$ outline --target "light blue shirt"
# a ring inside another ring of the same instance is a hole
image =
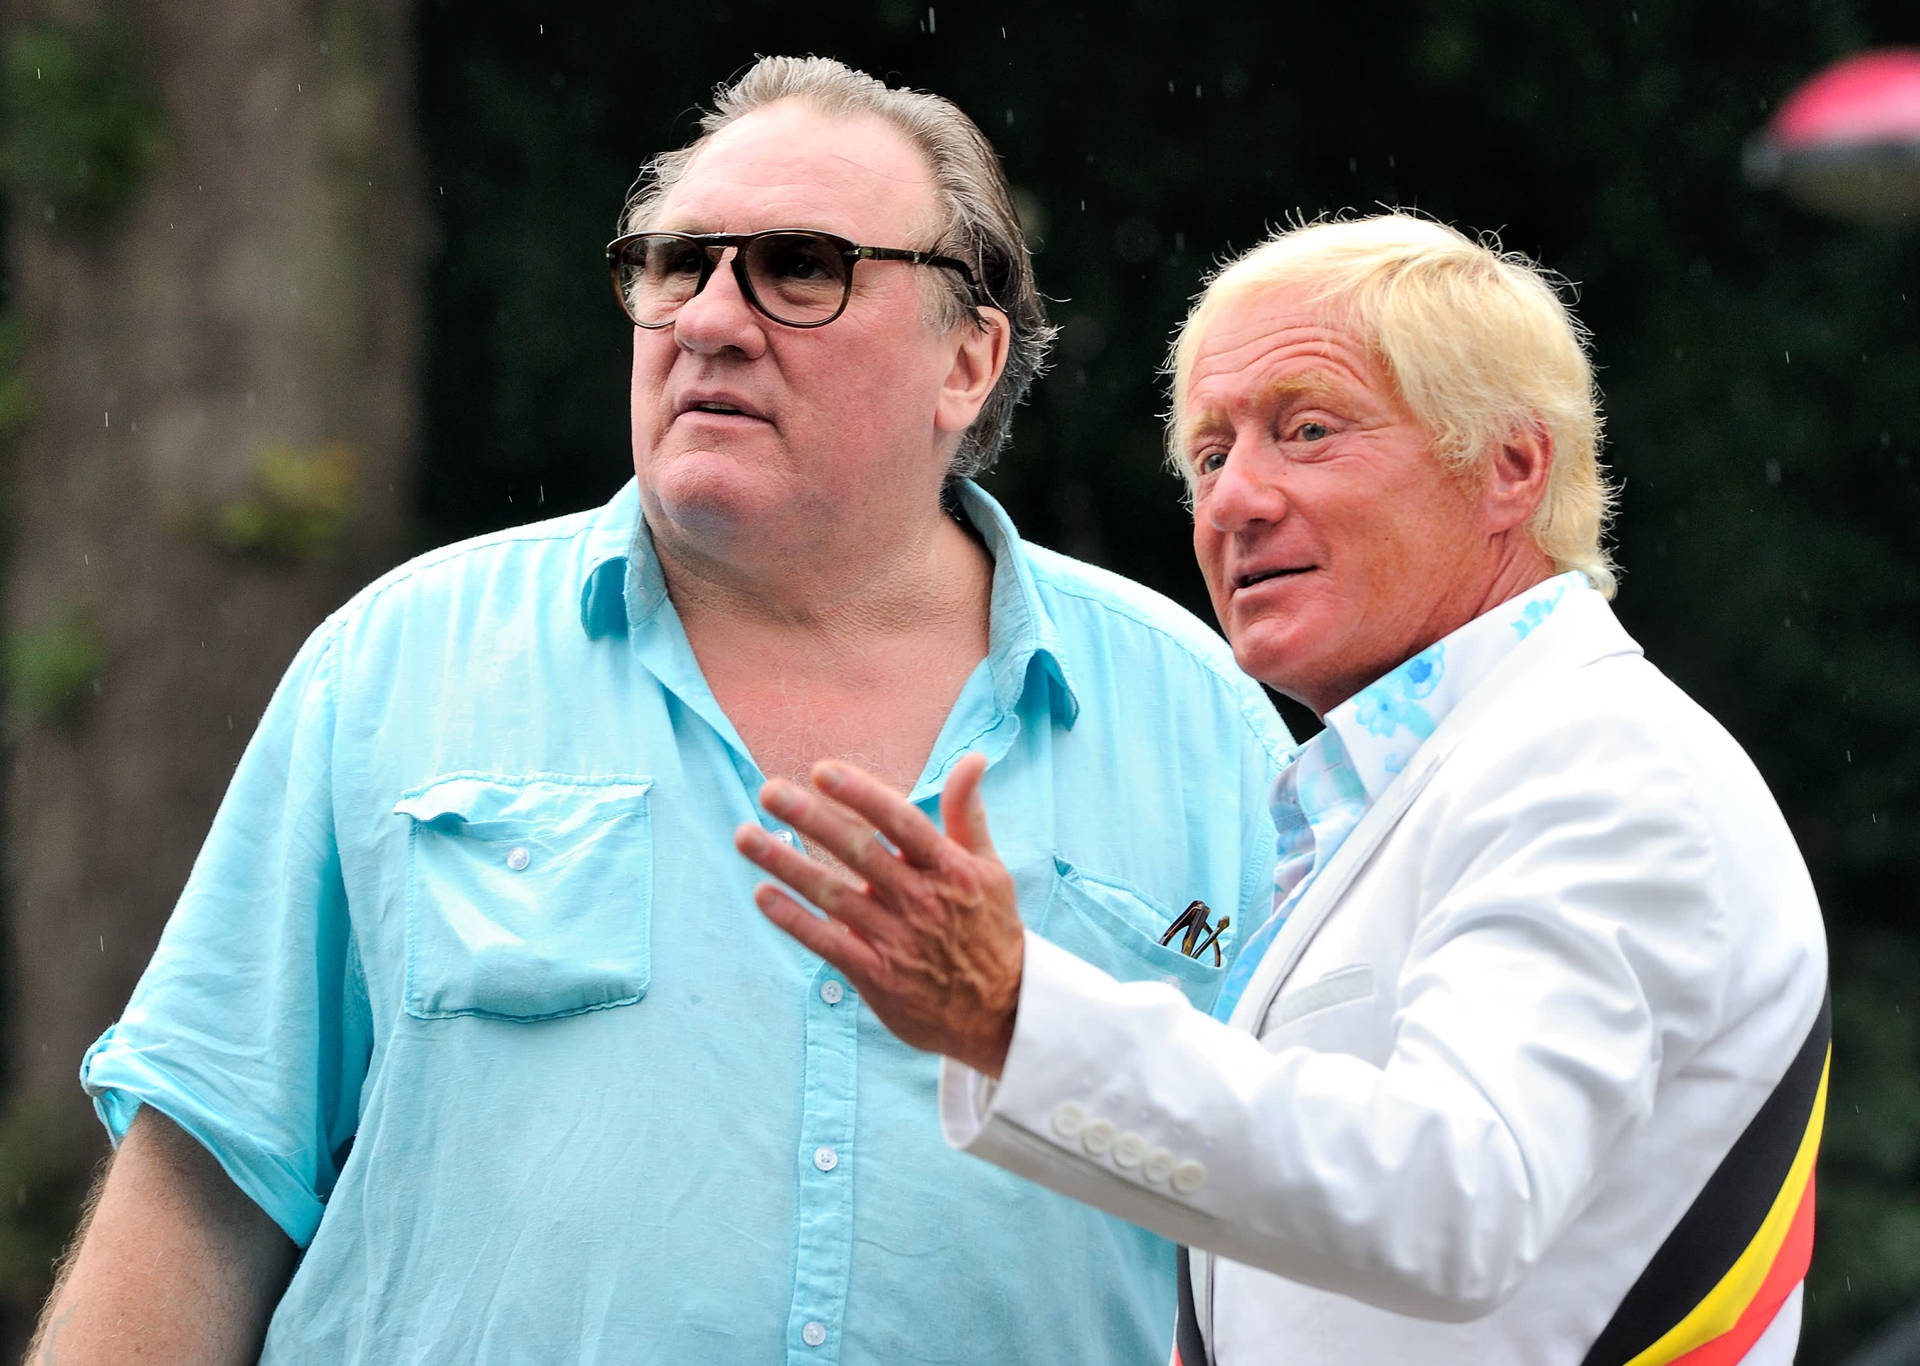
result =
[[[1271,806],[1276,832],[1276,855],[1271,906],[1248,936],[1212,1008],[1215,1018],[1228,1020],[1260,960],[1320,869],[1324,868],[1367,811],[1461,699],[1572,592],[1596,592],[1582,573],[1570,572],[1550,578],[1476,618],[1393,669],[1326,713],[1324,729],[1289,755],[1272,791]]]
[[[309,638],[264,714],[161,943],[122,1018],[88,1053],[81,1074],[116,1142],[143,1102],[190,1130],[305,1252],[268,1332],[265,1361],[342,1363],[1156,1363],[1166,1359],[1173,1312],[1173,1249],[1152,1235],[948,1149],[936,1124],[938,1060],[895,1042],[840,976],[766,922],[750,902],[757,871],[730,847],[737,822],[775,824],[754,803],[762,775],[705,684],[673,609],[630,485],[601,510],[496,534],[422,557],[369,587]],[[1147,589],[1019,541],[998,505],[969,485],[959,503],[995,559],[988,655],[964,685],[911,797],[932,815],[946,774],[968,750],[986,754],[985,805],[1030,926],[1120,977],[1168,979],[1208,1007],[1226,971],[1159,945],[1160,930],[1193,898],[1259,915],[1267,905],[1273,832],[1264,801],[1287,740],[1273,711],[1215,634]]]

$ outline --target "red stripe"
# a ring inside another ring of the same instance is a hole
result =
[[[1807,1184],[1783,1244],[1760,1287],[1739,1320],[1728,1332],[1674,1360],[1670,1366],[1736,1366],[1763,1334],[1792,1290],[1803,1280],[1810,1263],[1814,1228],[1815,1194],[1813,1175],[1809,1173]]]

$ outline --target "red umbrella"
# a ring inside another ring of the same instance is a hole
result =
[[[1758,185],[1779,187],[1798,202],[1825,213],[1863,223],[1892,224],[1920,221],[1920,48],[1890,48],[1852,56],[1822,71],[1794,91],[1780,106],[1766,128],[1748,145],[1745,162],[1749,179]]]

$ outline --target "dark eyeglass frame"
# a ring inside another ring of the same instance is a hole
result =
[[[824,327],[843,314],[850,300],[855,266],[861,261],[897,261],[958,271],[966,284],[974,306],[981,304],[981,292],[972,267],[960,259],[927,251],[861,245],[843,237],[815,229],[779,228],[743,234],[690,234],[667,231],[652,231],[626,234],[611,241],[606,248],[606,261],[622,312],[638,327],[655,331],[672,325],[684,304],[701,293],[719,267],[722,254],[732,248],[731,269],[742,295],[758,313],[779,325],[799,329]],[[795,235],[828,245],[846,262],[839,304],[828,316],[817,320],[794,322],[773,313],[754,290],[746,264],[747,252],[756,240]],[[646,238],[668,238],[700,247],[704,264],[694,289],[664,320],[648,323],[635,318],[621,283],[622,255],[632,244]]]
[[[1223,965],[1223,955],[1218,941],[1221,933],[1231,925],[1231,916],[1224,916],[1215,924],[1209,924],[1210,909],[1204,901],[1195,899],[1168,927],[1159,941],[1164,946],[1170,946],[1177,934],[1181,937],[1180,953],[1189,958],[1196,959],[1208,948],[1212,948],[1216,967]]]

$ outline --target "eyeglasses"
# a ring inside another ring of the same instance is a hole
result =
[[[1208,947],[1213,950],[1215,966],[1223,965],[1223,955],[1218,941],[1220,936],[1231,924],[1231,916],[1224,916],[1215,924],[1209,924],[1210,908],[1202,900],[1194,900],[1170,924],[1159,940],[1163,946],[1170,945],[1177,934],[1181,937],[1180,953],[1196,960]]]
[[[743,296],[757,311],[777,323],[796,328],[819,328],[840,317],[850,298],[854,266],[861,261],[898,261],[958,271],[977,301],[978,287],[971,267],[958,259],[923,251],[865,246],[826,232],[801,229],[776,229],[745,234],[636,233],[617,238],[605,249],[614,287],[626,314],[640,328],[657,329],[670,325],[680,308],[706,286],[726,250],[733,249],[732,271]]]

